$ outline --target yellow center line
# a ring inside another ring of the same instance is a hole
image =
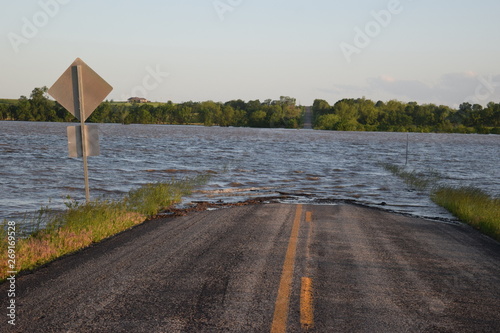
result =
[[[302,277],[301,282],[300,305],[300,321],[302,329],[306,331],[314,327],[314,316],[313,293],[313,281],[311,278],[307,277],[312,270],[311,265],[311,256],[310,249],[312,237],[313,229],[313,215],[312,211],[306,211],[306,222],[308,222],[308,233],[306,245],[306,264],[305,273],[306,277]]]
[[[271,333],[282,333],[286,332],[286,326],[288,318],[288,313],[293,275],[296,251],[302,213],[302,205],[297,205],[295,217],[283,267],[278,293],[275,304],[275,308],[271,330]]]
[[[301,327],[306,330],[314,327],[313,300],[313,294],[312,279],[304,276],[301,280],[300,310],[300,319]]]
[[[307,223],[311,223],[312,221],[312,213],[311,211],[307,211],[306,214],[306,221]]]

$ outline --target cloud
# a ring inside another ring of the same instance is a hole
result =
[[[382,77],[377,78],[371,78],[367,80],[368,85],[370,89],[376,92],[381,91],[389,94],[395,96],[400,99],[421,100],[426,98],[433,93],[432,89],[423,83],[419,81],[413,80],[398,80],[394,79],[390,80],[385,79]]]
[[[399,80],[391,76],[385,75],[374,78],[368,78],[365,85],[361,86],[347,85],[334,85],[332,89],[322,90],[343,98],[358,96],[366,96],[370,98],[379,99],[387,98],[405,101],[416,101],[420,103],[431,103],[447,105],[455,107],[465,102],[484,105],[492,101],[496,102],[500,102],[500,75],[482,75],[472,72],[465,72],[463,73],[451,73],[441,76],[437,82],[431,84],[416,80]]]

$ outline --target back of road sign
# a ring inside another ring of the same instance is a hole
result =
[[[84,107],[83,113],[84,117],[83,121],[85,121],[112,90],[113,88],[84,62],[78,57],[73,63],[63,74],[49,90],[48,93],[53,97],[66,109],[80,121],[79,96],[78,76],[76,72],[76,66],[81,66],[83,91]]]
[[[67,126],[68,143],[69,157],[83,157],[82,144],[81,126]],[[94,125],[89,126],[85,124],[85,128],[86,146],[87,156],[98,156],[100,153],[99,140],[98,131],[98,127]]]

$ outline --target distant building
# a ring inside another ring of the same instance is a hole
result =
[[[132,97],[128,99],[128,102],[131,103],[149,103],[150,101],[144,98],[136,97]]]

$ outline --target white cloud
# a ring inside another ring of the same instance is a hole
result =
[[[431,103],[447,105],[455,107],[464,102],[475,103],[485,105],[490,102],[500,102],[500,75],[482,75],[472,72],[466,72],[462,73],[451,73],[443,75],[437,82],[431,84],[416,80],[399,80],[391,76],[383,75],[379,77],[366,79],[366,84],[362,86],[346,85],[335,85],[330,89],[321,90],[339,98],[360,97],[364,96],[377,100],[386,98],[407,101],[416,101],[420,103]]]

